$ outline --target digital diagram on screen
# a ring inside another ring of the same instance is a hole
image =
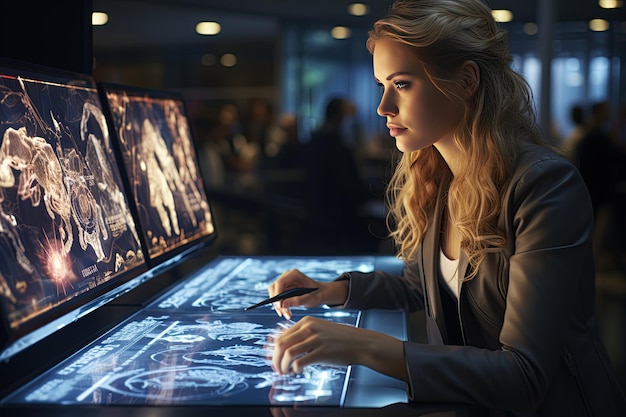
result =
[[[214,233],[214,225],[202,182],[188,120],[185,113],[183,101],[179,99],[151,97],[143,94],[135,95],[122,90],[106,89],[107,102],[125,165],[150,258],[154,258],[204,236]]]
[[[93,343],[65,360],[7,398],[8,403],[69,404],[139,404],[276,405],[310,404],[341,406],[349,378],[349,367],[315,365],[307,367],[302,374],[278,375],[271,367],[274,337],[296,322],[278,317],[270,307],[245,312],[243,307],[267,297],[267,285],[286,269],[297,268],[317,279],[330,281],[346,270],[372,271],[373,263],[369,258],[250,258],[226,257],[216,259],[197,275],[190,277]],[[359,325],[360,311],[321,308],[308,310],[306,314],[351,326]],[[301,318],[305,313],[300,312],[293,320]],[[234,300],[230,304],[224,303],[227,298]]]
[[[196,274],[152,303],[148,308],[160,311],[187,311],[191,312],[199,310],[230,313],[255,304],[268,296],[267,287],[284,272],[290,269],[296,269],[318,281],[331,281],[345,271],[355,271],[368,272],[374,270],[374,260],[368,256],[359,257],[329,257],[228,257],[209,264]],[[258,308],[263,311],[268,311],[272,308],[270,304]],[[320,311],[328,311],[328,307],[321,306]],[[295,312],[305,308],[294,307]]]
[[[0,67],[0,255],[3,261],[0,265],[0,297],[11,327],[17,328],[26,321],[123,274],[145,262],[135,226],[124,192],[110,142],[108,129],[95,85],[24,73]]]

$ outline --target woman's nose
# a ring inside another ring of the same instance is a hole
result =
[[[397,106],[393,105],[388,95],[384,93],[377,108],[377,114],[383,117],[397,115]]]

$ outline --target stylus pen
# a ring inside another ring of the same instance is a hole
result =
[[[278,301],[297,296],[303,295],[314,291],[319,288],[312,288],[296,287],[298,288],[293,288],[285,291],[273,297],[264,300],[258,303],[244,309],[244,310],[248,310],[252,309],[268,304]]]

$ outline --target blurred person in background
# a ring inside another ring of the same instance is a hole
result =
[[[343,97],[335,97],[328,100],[325,109],[325,118],[323,124],[313,131],[305,153],[305,165],[307,181],[307,205],[310,215],[308,233],[305,239],[311,250],[316,252],[323,251],[329,253],[360,253],[371,250],[367,245],[372,239],[368,235],[367,224],[359,212],[369,197],[368,189],[360,175],[360,169],[354,150],[347,145],[344,136],[344,122],[353,113],[352,103]]]
[[[565,156],[576,165],[578,164],[577,155],[577,149],[581,140],[587,131],[587,126],[585,118],[585,113],[583,107],[579,105],[574,105],[570,110],[570,116],[574,126],[563,140],[562,147]]]

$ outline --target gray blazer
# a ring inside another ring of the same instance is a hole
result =
[[[378,308],[403,310],[409,312],[425,309],[429,344],[406,341],[404,345],[411,401],[448,402],[476,405],[490,409],[491,415],[540,416],[626,416],[626,402],[598,332],[595,311],[594,265],[592,251],[593,216],[587,190],[576,168],[557,153],[536,145],[524,145],[513,174],[503,195],[502,208],[498,221],[508,240],[504,252],[490,253],[473,280],[460,284],[459,303],[445,303],[444,289],[439,286],[439,235],[442,205],[438,204],[437,211],[414,261],[406,264],[403,277],[377,271],[370,273],[348,272],[337,279],[349,281],[349,295],[343,308],[358,309]],[[460,271],[468,271],[468,259],[461,254]]]

